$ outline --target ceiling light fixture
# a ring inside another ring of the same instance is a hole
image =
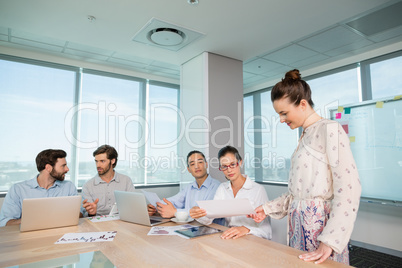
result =
[[[197,0],[187,0],[188,3],[192,5],[196,5],[200,2]]]
[[[88,15],[87,18],[89,21],[90,22],[95,22],[96,20],[96,18],[94,16],[90,15]]]
[[[152,42],[157,45],[164,46],[175,46],[180,44],[184,41],[185,37],[184,33],[178,30],[171,28],[158,28],[153,30],[148,33],[148,39]]]

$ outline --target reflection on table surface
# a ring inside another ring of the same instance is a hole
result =
[[[100,251],[89,252],[85,253],[72,255],[63,257],[45,260],[26,264],[8,267],[11,268],[51,268],[55,267],[62,268],[88,268],[86,267],[95,268],[113,268],[115,267],[109,259]]]

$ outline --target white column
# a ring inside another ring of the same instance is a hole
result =
[[[184,132],[183,138],[179,141],[179,153],[184,159],[191,150],[198,150],[204,153],[209,163],[209,172],[214,178],[224,181],[225,179],[222,173],[218,169],[217,155],[219,150],[226,145],[231,145],[237,148],[243,157],[244,152],[243,143],[244,138],[243,125],[243,91],[242,62],[237,60],[206,52],[205,52],[183,64],[181,70],[181,92],[180,99],[181,111],[185,122],[181,122]],[[192,182],[194,179],[187,171],[182,174],[182,182]]]

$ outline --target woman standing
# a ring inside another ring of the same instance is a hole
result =
[[[337,122],[322,118],[314,111],[310,87],[301,77],[298,70],[294,70],[287,73],[282,81],[276,84],[271,92],[271,98],[275,111],[279,114],[281,123],[285,123],[292,129],[302,127],[303,131],[297,147],[292,156],[288,187],[288,192],[275,200],[266,203],[256,209],[256,215],[248,215],[258,223],[267,216],[278,219],[288,215],[288,240],[289,246],[309,252],[298,257],[304,260],[320,263],[329,258],[336,261],[349,264],[348,242],[352,232],[358,209],[361,191],[357,168],[351,152],[348,137],[344,130]]]
[[[250,203],[254,209],[261,204],[268,201],[268,198],[265,190],[263,186],[254,182],[241,173],[242,159],[237,149],[231,146],[226,146],[220,150],[218,154],[219,164],[219,168],[224,174],[228,182],[221,183],[216,192],[213,200],[242,199],[249,199]],[[224,218],[225,222],[225,226],[231,227],[221,235],[221,239],[236,239],[247,234],[252,234],[267,239],[271,239],[272,234],[269,219],[265,219],[262,223],[257,223],[251,219],[244,215],[245,216],[234,216]],[[211,224],[213,219],[204,216],[208,215],[205,210],[198,207],[193,207],[190,211],[190,216],[205,225]]]

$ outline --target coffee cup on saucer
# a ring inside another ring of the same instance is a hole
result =
[[[175,216],[177,220],[178,221],[183,222],[188,220],[188,212],[184,210],[177,210],[175,214]]]

